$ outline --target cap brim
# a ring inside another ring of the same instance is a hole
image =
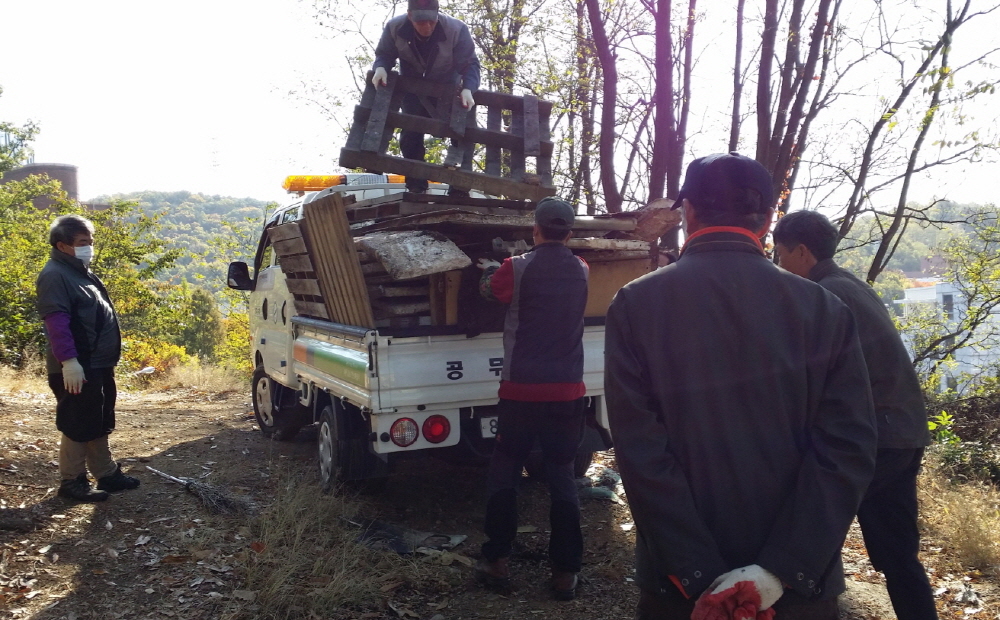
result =
[[[413,21],[438,21],[438,11],[432,10],[414,10],[410,12],[410,19]]]
[[[678,195],[674,202],[670,207],[670,210],[675,210],[681,207],[683,202],[685,195],[682,190]]]

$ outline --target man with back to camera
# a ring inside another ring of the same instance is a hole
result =
[[[373,85],[377,88],[387,83],[387,71],[393,68],[398,57],[401,76],[418,77],[443,83],[442,96],[451,95],[450,88],[461,83],[461,100],[464,107],[470,109],[476,104],[472,92],[478,90],[480,82],[480,65],[469,29],[461,20],[439,12],[438,0],[409,0],[407,14],[395,17],[387,22],[375,51]],[[401,153],[405,159],[423,161],[425,156],[424,134],[418,131],[402,130],[399,139]],[[418,96],[408,92],[402,99],[402,112],[431,118]],[[406,177],[407,192],[424,193],[428,190],[428,180]],[[467,190],[449,189],[449,196],[468,196]]]
[[[137,488],[141,481],[122,473],[121,467],[112,457],[109,445],[109,435],[115,428],[115,406],[117,394],[114,371],[121,354],[121,336],[117,316],[103,282],[88,268],[93,257],[94,227],[89,220],[77,215],[65,215],[56,219],[50,227],[49,241],[52,247],[51,256],[36,280],[37,308],[43,322],[48,343],[46,359],[49,385],[57,399],[56,426],[62,434],[59,457],[61,484],[57,495],[83,502],[106,501],[108,493]],[[97,480],[97,491],[91,488],[87,475],[88,469]]]
[[[732,153],[698,158],[689,165],[675,207],[682,207],[686,242],[677,262],[634,280],[619,291],[607,313],[605,356],[605,394],[617,461],[636,526],[636,580],[641,590],[635,618],[649,620],[800,619],[835,620],[838,616],[837,595],[845,589],[840,553],[847,531],[874,469],[876,434],[868,378],[852,314],[844,304],[823,288],[777,268],[766,256],[759,240],[769,229],[775,203],[770,174],[757,161]]]
[[[479,286],[484,297],[509,304],[504,329],[504,358],[499,395],[496,441],[488,474],[488,498],[484,528],[488,539],[482,546],[483,559],[476,567],[477,578],[490,588],[506,592],[510,587],[509,561],[517,529],[517,488],[524,464],[537,438],[541,447],[551,498],[550,518],[551,530],[549,550],[554,598],[562,601],[575,598],[583,550],[579,502],[574,476],[575,455],[583,437],[585,419],[583,369],[584,313],[588,295],[588,265],[566,246],[575,217],[574,209],[562,199],[545,198],[536,205],[532,251],[503,260],[502,266],[481,258],[479,266],[485,270]]]
[[[799,276],[814,281],[840,298],[853,312],[869,374],[878,428],[878,449],[874,477],[859,507],[857,516],[873,566],[884,573],[891,602],[899,620],[936,620],[937,616],[932,590],[925,571],[918,558],[919,546],[917,478],[925,447],[930,441],[925,405],[919,380],[904,344],[883,302],[871,287],[837,265],[833,259],[839,240],[839,232],[825,216],[813,211],[798,211],[779,219],[773,234],[779,266]]]

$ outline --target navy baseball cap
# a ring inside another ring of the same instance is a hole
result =
[[[552,197],[547,197],[539,201],[536,207],[534,214],[536,224],[554,230],[567,232],[571,229],[575,219],[575,211],[571,205],[560,199]]]
[[[771,175],[764,166],[755,160],[733,151],[727,154],[718,153],[696,159],[688,165],[684,182],[671,209],[677,209],[685,198],[701,208],[720,210],[729,210],[735,202],[738,192],[748,189],[755,191],[761,195],[760,213],[764,213],[774,207],[776,203]]]
[[[438,19],[439,5],[438,0],[408,0],[408,13],[411,20],[416,21],[435,21]]]

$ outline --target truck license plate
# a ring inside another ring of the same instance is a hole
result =
[[[483,438],[495,438],[497,431],[497,416],[480,417],[481,427],[481,434]]]

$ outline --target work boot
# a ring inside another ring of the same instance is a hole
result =
[[[574,599],[576,595],[576,590],[578,583],[578,573],[553,570],[552,575],[552,589],[556,600],[563,601],[570,601]]]
[[[484,558],[479,561],[475,568],[476,579],[487,588],[502,593],[509,593],[511,584],[510,580],[509,561],[509,557],[504,557],[492,562]]]
[[[450,188],[447,192],[447,196],[457,198],[469,198],[470,194],[468,190],[461,189],[455,188]]]
[[[122,473],[120,464],[117,464],[115,472],[99,479],[97,484],[97,488],[104,491],[113,492],[135,489],[140,486],[140,480],[134,477],[128,476]]]
[[[63,480],[58,491],[58,496],[83,502],[98,502],[107,500],[109,496],[108,492],[92,490],[90,483],[85,473],[80,473],[76,479]]]

